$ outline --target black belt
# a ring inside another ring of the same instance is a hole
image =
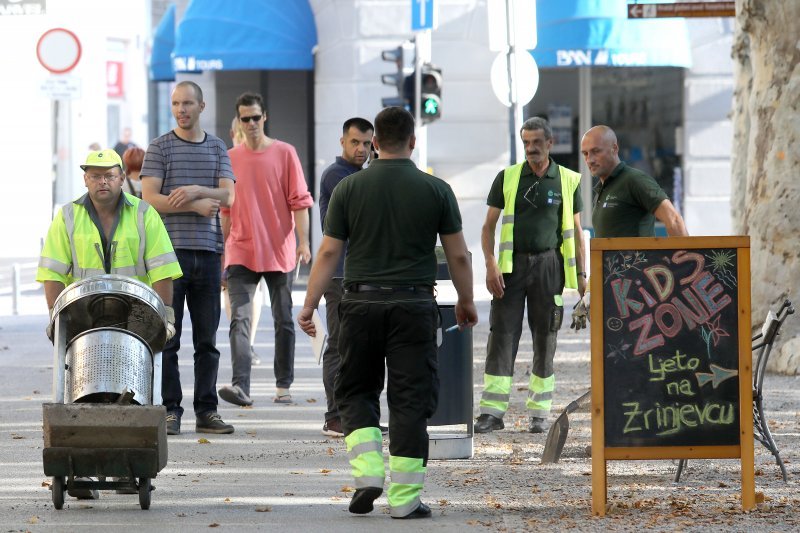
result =
[[[376,286],[365,284],[354,284],[346,287],[346,292],[356,293],[369,292],[376,292],[389,294],[399,292],[405,292],[420,293],[433,294],[433,287],[428,285],[421,285],[399,286],[395,287],[387,286]]]

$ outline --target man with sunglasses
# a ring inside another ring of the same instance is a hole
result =
[[[481,243],[486,265],[486,285],[493,297],[490,314],[490,332],[488,340],[483,392],[480,403],[480,414],[474,427],[476,433],[485,433],[504,428],[503,417],[508,409],[515,361],[522,331],[522,318],[527,304],[528,322],[533,340],[533,363],[526,406],[530,416],[528,432],[542,433],[551,408],[555,382],[553,364],[557,335],[563,319],[562,291],[565,287],[577,289],[582,298],[586,285],[586,274],[583,270],[582,230],[579,214],[582,208],[579,174],[555,163],[549,155],[553,143],[551,126],[544,118],[535,117],[524,121],[520,133],[527,160],[502,170],[494,180],[487,200],[488,210],[481,234]],[[495,257],[495,229],[502,212],[499,252]]]
[[[267,116],[261,95],[254,93],[244,93],[236,100],[236,110],[245,138],[244,142],[229,151],[234,173],[237,177],[236,190],[237,199],[233,206],[221,210],[225,243],[225,266],[227,274],[227,289],[231,304],[230,338],[232,365],[232,385],[220,388],[219,395],[225,401],[244,407],[253,403],[250,396],[252,303],[257,286],[262,278],[266,281],[273,315],[275,335],[274,371],[276,380],[275,403],[291,403],[290,387],[294,378],[295,332],[293,320],[291,287],[298,262],[310,262],[309,233],[309,209],[313,204],[299,159],[293,145],[266,136],[264,129]]]

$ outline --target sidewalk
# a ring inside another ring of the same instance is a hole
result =
[[[242,531],[325,532],[383,531],[527,531],[540,529],[590,531],[768,531],[796,531],[800,526],[800,457],[800,378],[770,375],[767,379],[767,408],[774,423],[773,433],[789,469],[789,484],[784,484],[770,455],[756,443],[756,489],[766,500],[755,513],[742,514],[738,503],[739,469],[736,460],[691,461],[680,485],[672,485],[675,467],[670,461],[609,462],[609,500],[613,506],[605,520],[591,518],[591,462],[583,450],[591,442],[588,412],[571,416],[570,436],[559,464],[540,465],[545,436],[528,434],[524,404],[531,358],[530,334],[522,337],[505,431],[475,436],[475,455],[470,460],[430,461],[423,497],[433,510],[433,519],[408,523],[389,519],[384,493],[372,514],[356,517],[347,512],[352,484],[343,440],[321,436],[325,402],[320,369],[314,361],[308,339],[298,330],[293,405],[272,404],[274,389],[272,366],[273,332],[268,308],[264,309],[255,348],[263,363],[253,369],[253,408],[240,408],[221,402],[218,412],[237,429],[233,435],[196,435],[191,417],[192,373],[190,349],[180,352],[185,414],[182,435],[169,438],[169,464],[154,480],[151,510],[140,511],[137,496],[102,492],[99,502],[68,499],[63,511],[53,509],[42,466],[41,402],[49,401],[52,377],[52,348],[43,333],[45,318],[42,294],[26,294],[26,309],[40,309],[32,314],[0,317],[0,371],[4,375],[0,415],[0,507],[7,509],[0,518],[2,530],[57,531],[190,531],[217,527]],[[575,334],[564,322],[556,358],[556,391],[552,418],[589,387],[589,337],[586,331]],[[474,331],[474,399],[476,407],[482,385],[489,303],[478,303],[481,323]],[[230,381],[230,352],[224,315],[218,337],[221,354],[219,386]],[[186,339],[191,337],[188,321],[184,326]],[[575,299],[572,295],[565,304],[568,311]]]

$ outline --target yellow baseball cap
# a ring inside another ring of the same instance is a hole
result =
[[[110,168],[118,165],[124,171],[124,165],[119,155],[112,149],[105,149],[98,151],[93,151],[88,154],[85,164],[79,166],[85,171],[89,167],[99,167]]]

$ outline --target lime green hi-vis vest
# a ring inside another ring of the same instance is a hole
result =
[[[561,252],[564,259],[565,281],[565,288],[577,289],[576,249],[575,242],[573,203],[574,193],[580,183],[581,175],[564,167],[559,165],[559,172],[562,188],[562,239]],[[514,214],[517,192],[522,169],[525,162],[505,168],[504,175],[503,191],[505,203],[502,220],[498,263],[501,273],[511,273],[513,266],[513,250]]]

